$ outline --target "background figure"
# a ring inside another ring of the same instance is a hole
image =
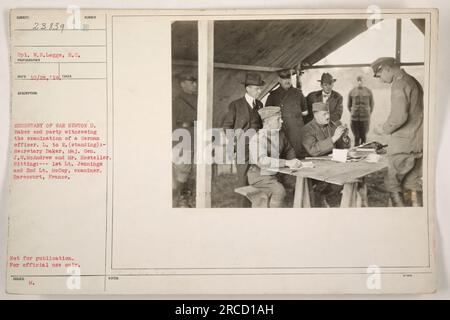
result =
[[[389,163],[388,172],[385,178],[386,187],[390,193],[393,206],[405,206],[404,191],[409,195],[413,206],[421,206],[422,184],[423,131],[423,89],[419,82],[413,77],[404,71],[396,62],[394,58],[386,57],[378,59],[371,64],[374,73],[374,77],[378,77],[382,82],[391,84],[391,110],[387,119],[382,128],[384,133],[390,135],[387,154]]]
[[[259,130],[262,126],[262,121],[257,111],[263,107],[262,102],[257,99],[261,93],[261,88],[265,83],[257,73],[247,73],[243,83],[245,87],[245,92],[244,96],[230,103],[222,125],[223,129],[231,129],[235,130],[240,129],[245,132],[250,129]],[[248,185],[247,174],[249,166],[248,161],[249,157],[248,152],[248,141],[246,141],[245,154],[245,163],[236,163],[238,179],[236,188]],[[251,207],[251,202],[245,197],[241,195],[239,207]]]
[[[183,128],[189,131],[191,138],[191,163],[185,164],[173,164],[173,207],[195,207],[195,173],[193,161],[194,157],[194,123],[197,119],[197,80],[193,75],[187,74],[182,74],[177,77],[179,81],[182,91],[174,98],[172,106],[172,130]]]
[[[343,110],[343,97],[337,92],[333,90],[335,80],[330,73],[323,73],[320,80],[319,80],[322,90],[312,92],[307,96],[306,101],[307,101],[308,113],[304,120],[306,124],[311,121],[314,117],[312,107],[314,103],[318,102],[322,102],[327,104],[330,115],[331,121],[339,125],[342,116]]]
[[[372,91],[363,85],[363,80],[362,76],[357,76],[357,86],[350,91],[348,98],[348,109],[351,115],[351,128],[355,138],[354,145],[357,146],[367,142],[366,136],[369,130],[370,122],[370,117],[372,113],[374,105],[374,101]]]
[[[271,92],[268,97],[265,106],[277,106],[281,108],[281,114],[283,122],[282,129],[294,150],[295,150],[296,157],[300,159],[304,157],[302,142],[301,130],[304,125],[303,116],[306,116],[308,112],[305,98],[302,91],[292,86],[291,73],[291,69],[285,69],[277,72],[278,74],[279,87]]]

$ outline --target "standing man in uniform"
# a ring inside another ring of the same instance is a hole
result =
[[[382,128],[383,133],[390,135],[387,154],[389,163],[388,172],[385,178],[386,187],[390,193],[393,206],[400,207],[405,205],[404,193],[410,196],[412,206],[421,206],[422,180],[423,136],[423,89],[419,82],[413,77],[400,68],[395,59],[390,57],[383,57],[378,59],[371,64],[374,73],[374,77],[380,78],[383,83],[391,84],[391,108],[390,113]],[[377,131],[381,131],[380,127]]]
[[[330,115],[331,121],[337,124],[340,124],[340,120],[342,116],[343,110],[343,97],[337,92],[333,90],[334,84],[336,80],[330,73],[323,73],[320,80],[319,80],[322,90],[311,92],[307,97],[308,114],[305,119],[305,123],[309,122],[314,118],[313,114],[312,107],[315,102],[322,102],[327,104]]]
[[[295,149],[296,157],[300,159],[304,157],[302,142],[301,130],[304,126],[303,117],[307,115],[308,112],[306,104],[306,100],[301,90],[297,89],[292,86],[291,73],[291,69],[285,69],[278,72],[279,87],[271,92],[268,97],[265,106],[277,106],[281,108],[281,114],[283,122],[282,129],[284,132],[291,145]]]
[[[246,74],[244,83],[245,91],[244,96],[230,103],[227,114],[225,115],[222,126],[225,131],[234,130],[237,142],[245,133],[251,129],[254,133],[262,127],[262,121],[258,113],[258,112],[263,106],[262,102],[257,99],[262,91],[262,87],[265,83],[259,74],[250,72]],[[248,159],[249,161],[248,149],[249,141],[245,140],[245,150],[241,150],[237,144],[237,172],[238,178],[237,187],[248,186],[247,173],[249,166]],[[242,207],[251,207],[251,202],[245,197],[241,195],[239,205]],[[245,151],[245,154],[239,154]]]
[[[269,207],[274,208],[283,207],[286,194],[285,188],[278,179],[278,173],[266,169],[271,168],[278,168],[287,166],[291,168],[296,168],[301,166],[300,160],[296,159],[295,151],[289,142],[283,131],[281,130],[283,121],[280,107],[272,106],[267,106],[258,111],[263,121],[263,128],[259,130],[257,134],[253,136],[250,142],[250,154],[251,164],[248,173],[248,180],[250,185],[256,188],[263,190],[267,193],[269,201]]]
[[[357,146],[366,143],[367,138],[366,136],[369,130],[371,113],[372,113],[374,106],[374,101],[372,91],[363,85],[363,80],[362,76],[358,76],[357,81],[358,85],[350,91],[348,98],[348,109],[351,115],[351,128],[355,138],[354,144]]]
[[[189,132],[191,139],[191,159],[190,163],[185,163],[173,164],[173,177],[174,193],[173,198],[174,207],[195,207],[195,199],[194,195],[195,181],[195,173],[193,161],[194,157],[194,123],[197,119],[197,80],[193,75],[184,73],[177,76],[180,85],[181,91],[175,98],[172,105],[172,130],[183,128]]]

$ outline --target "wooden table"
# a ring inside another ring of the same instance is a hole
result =
[[[311,200],[309,191],[311,183],[310,179],[314,179],[325,182],[344,186],[342,196],[341,207],[360,207],[367,206],[367,187],[363,178],[370,174],[387,168],[387,159],[382,155],[380,161],[375,163],[370,163],[364,160],[348,162],[344,163],[332,161],[330,157],[326,156],[316,160],[304,160],[310,161],[314,164],[314,168],[304,168],[296,169],[282,168],[272,169],[273,171],[296,176],[296,183],[294,201],[293,207],[311,207]]]

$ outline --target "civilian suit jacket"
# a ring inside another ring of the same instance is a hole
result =
[[[226,130],[228,129],[239,130],[244,131],[239,133],[235,131],[235,142],[234,147],[237,154],[237,160],[240,161],[244,158],[247,163],[249,156],[248,146],[250,137],[245,140],[245,149],[246,149],[244,154],[240,153],[237,149],[238,145],[236,143],[240,138],[243,133],[250,129],[257,131],[262,127],[262,121],[257,111],[263,107],[262,101],[256,100],[256,106],[253,108],[251,108],[245,98],[246,97],[242,97],[230,103],[228,111],[224,118],[222,127]],[[247,171],[245,169],[242,174],[245,176]],[[248,170],[248,164],[247,167]]]
[[[329,108],[331,121],[336,122],[334,123],[340,124],[340,120],[343,112],[343,97],[336,91],[332,90],[329,98],[327,104]],[[308,110],[308,114],[305,118],[305,123],[306,123],[312,120],[314,116],[313,115],[312,107],[313,103],[318,102],[323,102],[322,94],[322,90],[318,90],[320,91],[316,91],[309,93],[306,99]]]
[[[225,129],[242,129],[245,131],[251,128],[252,129],[259,130],[262,126],[262,121],[257,111],[263,107],[262,101],[256,100],[256,106],[252,109],[249,105],[244,96],[230,103],[227,113],[224,118],[222,127]]]
[[[387,134],[391,135],[388,148],[388,154],[409,153],[419,153],[423,151],[423,89],[419,82],[413,77],[402,69],[393,79],[391,91],[391,110],[386,122],[383,124],[383,131]]]

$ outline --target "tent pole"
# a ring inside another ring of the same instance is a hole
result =
[[[395,58],[397,63],[400,63],[401,61],[401,44],[402,26],[402,21],[401,19],[397,19],[396,22],[396,45]]]
[[[207,144],[212,138],[207,136],[207,131],[212,128],[213,92],[213,79],[214,65],[213,61],[214,53],[214,21],[200,21],[198,23],[198,82],[197,135],[196,139],[197,145],[197,155],[196,208],[211,208],[211,188],[212,166],[205,161],[212,156],[207,154],[208,151]]]

